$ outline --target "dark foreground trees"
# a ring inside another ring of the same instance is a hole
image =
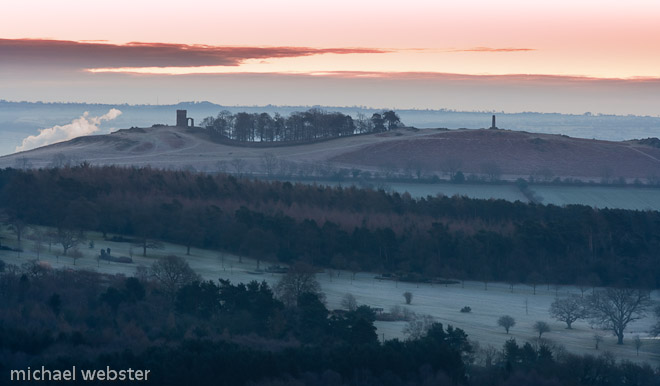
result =
[[[623,344],[624,331],[630,322],[640,319],[645,316],[647,310],[651,303],[648,291],[639,289],[623,288],[610,288],[596,292],[588,298],[588,307],[590,317],[593,323],[605,329],[610,330],[617,336],[617,344]]]
[[[3,359],[0,368],[5,374],[8,366],[24,369],[37,363],[48,369],[82,368],[87,369],[150,369],[150,376],[145,385],[199,385],[216,384],[264,386],[283,385],[388,385],[392,386],[437,385],[511,386],[515,385],[572,386],[656,386],[659,373],[649,366],[617,361],[611,355],[581,356],[568,354],[542,342],[519,344],[510,339],[502,349],[482,360],[461,329],[432,323],[415,339],[378,342],[373,325],[374,311],[366,306],[357,307],[354,311],[330,313],[314,294],[304,293],[298,305],[287,308],[276,299],[266,283],[233,284],[228,281],[195,281],[177,289],[175,302],[170,301],[156,281],[88,272],[47,270],[36,276],[24,268],[12,267],[0,275],[0,351]],[[71,384],[103,384],[83,381]]]

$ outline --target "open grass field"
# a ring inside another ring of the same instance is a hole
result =
[[[578,204],[601,208],[612,208],[636,210],[660,210],[660,189],[652,188],[609,186],[531,185],[530,188],[536,196],[542,198],[541,204],[551,204],[559,206]],[[465,183],[461,184],[443,183],[428,184],[424,183],[384,182],[368,182],[367,186],[376,189],[383,188],[389,192],[408,193],[414,198],[440,195],[451,196],[457,195],[478,199],[501,199],[513,202],[517,201],[530,202],[514,184],[475,184]],[[364,184],[347,181],[339,182],[323,180],[307,181],[303,182],[329,186],[364,186]]]

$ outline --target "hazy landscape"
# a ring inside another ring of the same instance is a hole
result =
[[[80,3],[32,0],[7,4],[0,28],[0,385],[95,385],[388,386],[660,386],[660,114],[660,3],[638,0],[621,3],[591,0],[542,2],[466,0],[458,2],[251,1],[164,3],[115,0]]]

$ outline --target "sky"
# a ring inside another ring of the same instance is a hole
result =
[[[573,0],[533,1],[501,0],[425,1],[245,1],[237,2],[192,0],[180,3],[165,1],[66,1],[23,0],[6,5],[0,16],[0,100],[65,101],[100,103],[162,104],[205,100],[226,105],[315,105],[402,108],[549,112],[660,115],[660,2],[656,0]]]

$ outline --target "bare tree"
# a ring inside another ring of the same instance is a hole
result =
[[[32,168],[32,164],[31,160],[27,157],[21,157],[14,160],[14,167],[17,169],[26,170]]]
[[[244,171],[247,165],[246,161],[240,158],[233,158],[230,162],[230,164],[233,168],[236,174],[240,176]]]
[[[415,317],[407,323],[403,330],[404,335],[407,335],[409,340],[415,340],[425,336],[428,331],[432,326],[434,322],[434,318],[430,315],[420,315]]]
[[[494,346],[489,344],[486,347],[480,348],[479,347],[478,354],[481,359],[481,363],[488,368],[492,366],[494,361],[496,360],[499,354],[499,350]]]
[[[57,243],[61,244],[63,248],[63,253],[66,257],[68,250],[76,246],[81,243],[84,239],[84,234],[80,231],[67,228],[59,228],[55,236]]]
[[[587,311],[583,299],[577,296],[572,296],[562,299],[555,299],[551,305],[549,311],[551,316],[555,319],[567,323],[567,329],[572,329],[572,323],[579,319],[584,319],[587,315]]]
[[[313,293],[323,300],[323,295],[321,291],[321,287],[316,279],[314,268],[304,263],[299,262],[292,266],[274,287],[274,292],[283,303],[290,307],[296,306],[299,296],[305,293]]]
[[[70,161],[68,161],[66,156],[62,153],[56,153],[52,158],[50,163],[48,166],[51,168],[61,168],[65,166],[69,165]]]
[[[502,170],[501,169],[497,164],[490,162],[489,163],[485,163],[481,165],[481,172],[485,175],[488,180],[492,182],[497,181],[499,180],[502,174]]]
[[[498,319],[497,324],[505,329],[507,334],[509,334],[509,331],[511,327],[515,326],[516,323],[514,318],[508,315],[503,315],[505,316],[502,316]]]
[[[407,291],[403,293],[403,296],[405,300],[406,304],[411,304],[412,298],[413,298],[413,294],[410,292]]]
[[[278,165],[278,158],[273,154],[269,152],[265,152],[261,157],[261,165],[266,174],[270,177],[274,174],[275,170]]]
[[[76,265],[76,261],[81,258],[84,257],[82,252],[79,249],[75,248],[71,251],[70,256],[73,260],[73,264],[74,266]]]
[[[40,253],[43,251],[45,240],[46,242],[46,236],[45,232],[37,228],[34,228],[31,233],[30,237],[33,241],[33,251],[37,253],[37,259],[41,258],[40,257]]]
[[[228,170],[228,162],[223,160],[218,160],[215,165],[216,169],[219,173],[226,173]]]
[[[170,255],[165,257],[160,258],[152,264],[150,271],[151,277],[153,277],[158,284],[162,286],[165,292],[173,299],[177,290],[186,285],[200,280],[200,276],[196,274],[185,260],[175,255]]]
[[[633,341],[636,351],[636,355],[639,356],[639,351],[643,343],[639,335],[635,335],[633,339]]]
[[[14,217],[9,219],[9,224],[8,228],[15,234],[19,245],[21,244],[22,236],[27,228],[28,226],[26,222],[19,218]]]
[[[536,288],[543,280],[543,276],[541,276],[538,272],[534,271],[528,276],[526,281],[529,285],[533,287],[533,294],[536,295]]]
[[[595,349],[598,350],[599,348],[600,342],[602,342],[603,338],[603,336],[599,334],[594,334],[593,337],[595,344]]]
[[[541,338],[543,333],[550,332],[551,330],[549,324],[543,321],[538,321],[534,323],[533,328],[535,331],[539,333],[539,339]]]
[[[355,311],[357,308],[357,302],[355,296],[350,293],[346,293],[342,299],[341,304],[343,308],[345,308],[350,311]]]
[[[461,168],[462,166],[462,161],[459,159],[451,158],[447,158],[449,159],[444,160],[442,168],[443,171],[449,176],[450,180],[454,180],[456,176],[456,175]]]
[[[622,288],[608,288],[590,295],[588,299],[588,307],[589,313],[592,323],[599,326],[604,329],[611,330],[617,338],[617,344],[623,344],[624,330],[630,322],[640,319],[645,316],[646,311],[650,304],[650,298],[648,292],[640,289]]]
[[[509,286],[510,290],[511,294],[512,293],[515,285],[519,283],[518,276],[512,271],[511,271],[507,274],[507,278],[506,281]]]

